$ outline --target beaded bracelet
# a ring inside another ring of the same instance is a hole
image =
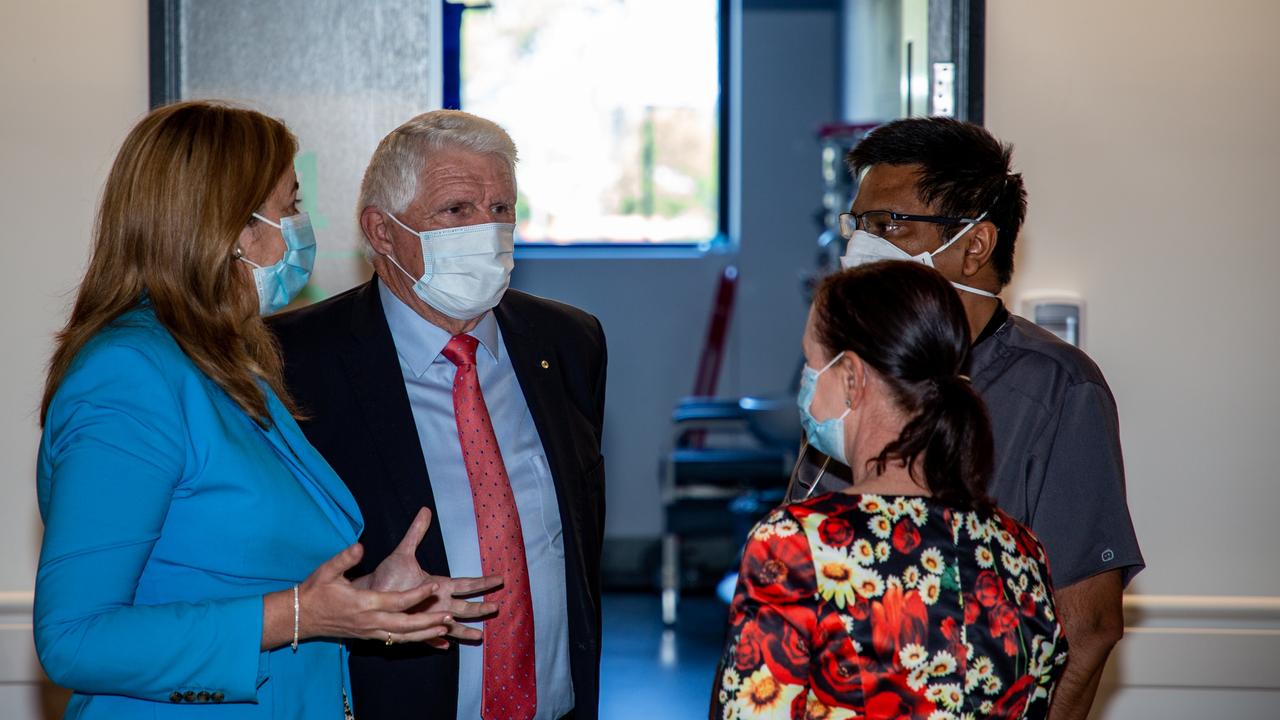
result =
[[[299,617],[300,613],[299,594],[299,585],[293,586],[293,608],[294,612],[293,623],[293,637],[291,645],[292,652],[296,653],[298,649],[299,635]]]

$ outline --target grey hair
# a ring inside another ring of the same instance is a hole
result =
[[[383,138],[375,150],[363,176],[356,213],[358,218],[365,208],[372,206],[393,213],[402,213],[418,194],[418,182],[430,154],[445,148],[457,148],[477,153],[497,155],[505,161],[513,175],[518,158],[515,144],[504,129],[492,121],[458,110],[436,110],[421,114],[407,121]]]

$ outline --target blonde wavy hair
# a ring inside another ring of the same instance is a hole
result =
[[[129,132],[108,175],[96,219],[92,256],[65,327],[58,333],[47,376],[41,410],[42,424],[53,396],[74,359],[89,340],[123,314],[148,299],[158,319],[198,368],[219,385],[245,413],[265,428],[271,424],[266,395],[258,381],[265,381],[292,413],[294,407],[284,387],[279,349],[258,313],[256,294],[250,277],[232,257],[242,230],[292,164],[298,141],[281,121],[254,111],[211,101],[188,101],[164,106],[150,112]]]

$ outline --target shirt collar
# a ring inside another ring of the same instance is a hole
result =
[[[438,361],[449,362],[440,354],[453,336],[448,331],[428,321],[407,305],[386,287],[384,283],[378,282],[378,289],[383,310],[396,347],[397,353],[416,377],[421,377],[433,363]],[[499,335],[497,321],[490,310],[482,318],[477,326],[467,334],[476,338],[495,363],[499,357]]]
[[[1010,314],[1001,300],[997,299],[997,307],[988,322],[972,344],[975,347],[994,335],[1002,328],[1009,318]]]

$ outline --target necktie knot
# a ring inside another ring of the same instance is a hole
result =
[[[472,336],[463,334],[453,336],[442,351],[443,355],[454,364],[459,367],[475,365],[476,353],[479,340]]]

